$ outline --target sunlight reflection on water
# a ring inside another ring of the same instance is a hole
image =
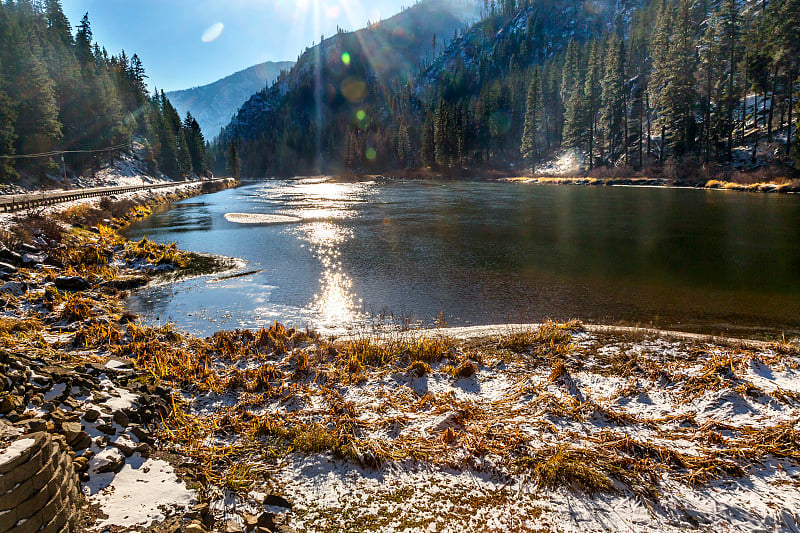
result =
[[[357,215],[351,208],[353,203],[365,201],[366,196],[371,192],[371,184],[364,184],[321,182],[300,182],[287,193],[293,197],[292,208],[285,213],[302,219],[315,221],[298,227],[295,232],[298,237],[309,244],[314,255],[321,264],[320,291],[314,295],[314,299],[308,306],[311,312],[318,316],[323,325],[336,328],[342,324],[355,324],[365,317],[360,310],[363,300],[357,299],[352,289],[353,285],[352,280],[346,273],[341,262],[340,246],[346,241],[353,238],[353,230],[336,222],[353,218]]]

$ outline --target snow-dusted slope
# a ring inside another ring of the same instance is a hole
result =
[[[184,90],[168,92],[167,96],[183,118],[188,110],[197,120],[209,140],[217,135],[222,127],[230,121],[231,117],[244,102],[253,94],[272,84],[282,70],[289,70],[294,62],[286,61],[282,62],[267,62],[259,64],[238,72],[207,85]]]

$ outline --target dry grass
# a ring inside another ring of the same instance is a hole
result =
[[[0,336],[16,336],[21,334],[34,333],[41,331],[43,326],[40,320],[34,317],[22,318],[0,317]]]
[[[93,308],[96,302],[73,293],[65,296],[63,302],[59,315],[60,319],[71,322],[88,319],[93,316]]]
[[[583,330],[583,324],[577,320],[572,320],[561,324],[548,320],[535,330],[528,330],[517,332],[501,338],[498,342],[499,347],[505,349],[509,349],[516,352],[522,352],[528,350],[533,347],[542,346],[552,348],[559,346],[567,346],[571,341],[571,334]]]

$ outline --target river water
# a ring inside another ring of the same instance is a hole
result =
[[[241,258],[247,262],[239,278],[216,275],[152,285],[131,295],[129,309],[147,319],[176,322],[180,328],[202,334],[238,327],[255,327],[278,321],[330,331],[368,328],[378,324],[433,324],[440,315],[451,326],[580,318],[586,322],[637,325],[737,336],[767,336],[800,334],[800,197],[707,190],[631,187],[554,186],[491,182],[399,181],[346,183],[301,178],[290,180],[268,180],[174,203],[128,229],[127,237],[177,243],[183,249]]]

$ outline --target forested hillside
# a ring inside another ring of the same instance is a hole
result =
[[[103,162],[135,148],[140,157],[147,161],[153,172],[158,170],[175,179],[193,173],[203,175],[210,173],[205,141],[198,123],[188,114],[183,121],[163,93],[148,95],[144,66],[136,54],[129,57],[123,50],[118,56],[111,55],[93,40],[89,18],[85,16],[74,33],[58,1],[9,0],[0,4],[0,179],[7,181],[23,174],[38,176],[90,173]]]
[[[482,19],[435,52],[435,59],[388,86],[378,81],[369,49],[359,49],[351,33],[312,49],[297,66],[311,70],[319,64],[319,86],[310,75],[301,90],[283,79],[246,105],[226,131],[225,146],[217,146],[217,154],[235,152],[242,160],[242,172],[253,175],[300,172],[348,170],[370,172],[425,167],[461,175],[490,167],[512,172],[521,165],[528,170],[550,164],[548,172],[559,173],[570,169],[552,162],[569,158],[575,170],[608,167],[635,172],[643,168],[669,171],[677,180],[702,168],[709,173],[731,168],[777,167],[791,174],[791,157],[800,158],[800,144],[795,141],[797,86],[800,62],[800,0],[638,0],[587,2],[572,0],[504,0],[485,4]],[[346,62],[339,57],[353,48]]]
[[[304,52],[290,72],[280,76],[273,86],[252,96],[242,107],[223,133],[215,151],[219,169],[225,167],[225,154],[230,151],[230,141],[234,140],[242,156],[242,171],[248,175],[259,175],[265,172],[290,173],[343,164],[348,148],[354,158],[356,147],[348,142],[348,133],[356,122],[363,128],[370,124],[370,130],[381,136],[394,126],[393,118],[382,113],[394,96],[407,91],[414,76],[437,56],[456,35],[480,16],[480,3],[475,0],[425,0],[386,20],[378,22],[356,32],[339,32]],[[361,155],[367,157],[368,146],[364,146]]]

